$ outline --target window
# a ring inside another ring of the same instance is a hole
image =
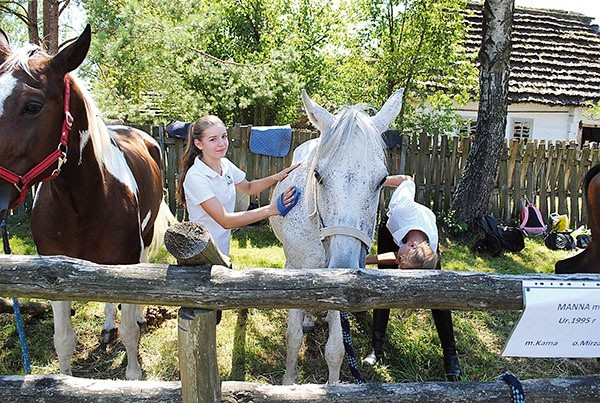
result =
[[[533,125],[533,119],[512,119],[512,133],[511,138],[518,139],[530,139],[532,131]]]
[[[592,126],[583,126],[582,129],[582,145],[586,142],[600,142],[600,127]]]

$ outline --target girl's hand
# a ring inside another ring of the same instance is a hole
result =
[[[294,186],[290,186],[278,197],[272,199],[269,208],[273,214],[272,215],[278,214],[284,217],[296,204],[300,196],[299,192]]]
[[[290,172],[297,168],[300,164],[301,163],[298,163],[284,169],[278,173],[273,175],[275,179],[278,183],[279,182],[283,180],[288,176]]]

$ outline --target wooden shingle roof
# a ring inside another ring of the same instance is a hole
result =
[[[543,9],[515,8],[512,38],[512,51],[510,61],[511,70],[509,84],[509,103],[538,103],[555,106],[578,106],[590,101],[600,101],[600,34],[598,26],[591,24],[592,18],[578,13],[563,11]],[[469,33],[465,45],[469,51],[478,52],[481,44],[482,32],[482,4],[470,3],[468,7],[469,14],[466,18],[469,26]]]

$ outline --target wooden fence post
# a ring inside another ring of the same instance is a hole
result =
[[[180,373],[183,403],[209,403],[221,401],[221,387],[218,369],[216,345],[216,334],[217,312],[212,310],[195,309],[182,307],[178,313],[178,343]],[[178,265],[221,265],[231,268],[230,259],[219,251],[206,228],[202,225],[190,222],[175,223],[165,234],[165,245],[167,249],[178,261]]]

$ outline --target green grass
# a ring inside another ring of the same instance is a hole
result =
[[[453,316],[458,350],[465,381],[488,381],[509,370],[522,379],[529,379],[580,375],[600,372],[600,362],[594,359],[534,359],[501,357],[501,352],[519,316],[520,311],[454,311]],[[217,329],[217,344],[221,379],[280,384],[283,376],[286,356],[285,335],[287,311],[278,309],[250,309],[223,312],[223,318]],[[391,314],[386,344],[386,363],[372,368],[363,368],[362,373],[367,381],[385,382],[434,381],[444,380],[441,351],[430,311],[393,309]],[[443,269],[448,270],[514,274],[533,273],[551,273],[555,262],[570,255],[566,252],[548,250],[540,239],[526,238],[526,248],[518,253],[506,253],[496,258],[472,252],[469,246],[442,238]],[[105,351],[100,348],[98,336],[103,320],[103,304],[76,302],[73,321],[79,338],[73,364],[74,376],[108,379],[125,377],[125,352],[121,343],[112,344]],[[161,380],[178,380],[176,307],[147,306],[148,329],[142,336],[140,343],[140,358],[146,379]],[[240,229],[233,232],[231,257],[236,271],[254,267],[281,268],[284,264],[284,253],[269,227],[262,225]],[[52,343],[52,315],[49,311],[39,317],[24,316],[33,374],[58,373],[58,366]],[[306,339],[300,354],[299,383],[325,383],[328,375],[323,351],[328,336],[324,312],[315,312],[316,328]],[[24,374],[13,314],[0,315],[0,374]],[[359,359],[370,351],[371,312],[358,312],[351,315],[355,349]],[[9,222],[13,254],[35,253],[26,223]],[[352,379],[345,362],[342,368],[342,380],[348,382]],[[173,263],[174,259],[164,251],[158,261]]]

